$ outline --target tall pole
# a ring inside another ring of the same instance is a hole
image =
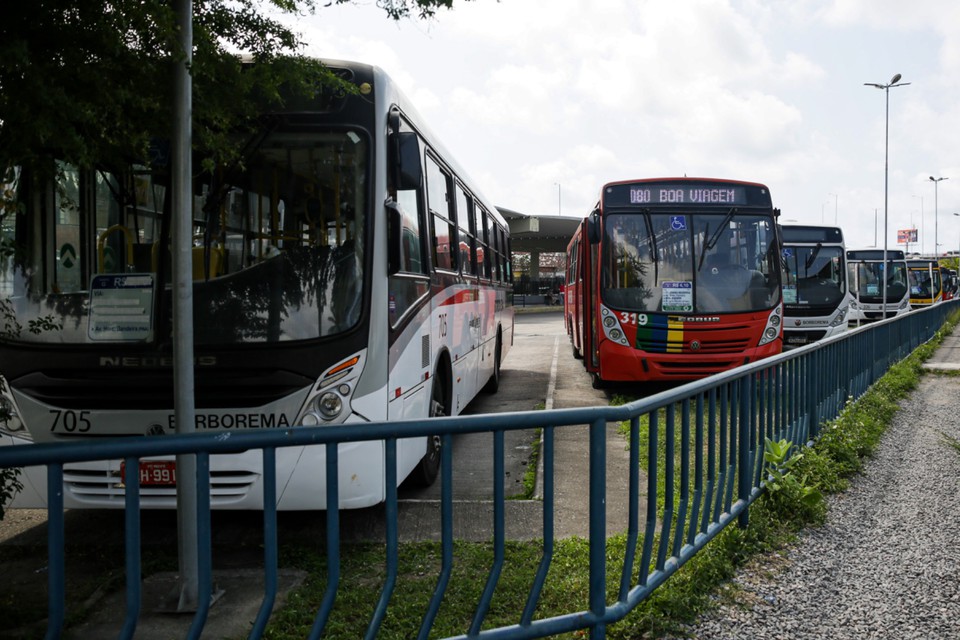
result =
[[[172,273],[175,285],[173,300],[174,384],[176,433],[181,434],[195,432],[193,356],[192,244],[192,176],[191,139],[192,85],[189,73],[193,48],[192,17],[192,0],[179,0],[176,4],[180,29],[179,46],[184,57],[176,66],[174,89],[173,174]],[[199,603],[199,577],[196,458],[193,454],[180,454],[176,458],[179,559],[179,592],[177,612],[196,611]]]
[[[938,183],[949,178],[943,177],[935,178],[930,175],[929,180],[933,182],[935,187],[935,236],[934,257],[939,260],[939,250],[937,230],[938,224]]]
[[[958,234],[958,251],[957,255],[958,267],[958,273],[960,273],[960,234]],[[956,212],[952,214],[955,216],[960,217],[960,213]]]
[[[957,257],[958,263],[958,267],[960,267],[960,234],[958,234],[958,252]],[[956,212],[952,215],[960,217],[960,213]]]
[[[561,185],[558,181],[558,183],[555,183],[558,188],[558,216],[562,215],[561,198]]]
[[[889,136],[889,88],[908,85],[911,83],[898,83],[902,76],[898,73],[894,75],[890,82],[885,84],[873,83],[864,83],[865,85],[885,90],[885,158],[884,181],[884,224],[883,275],[882,298],[882,317],[886,319],[887,311],[887,285],[889,266],[887,261],[888,241],[888,182],[889,164],[888,160]]]
[[[838,223],[838,195],[836,194],[827,194],[834,197],[835,201],[835,219],[834,221],[835,227]]]

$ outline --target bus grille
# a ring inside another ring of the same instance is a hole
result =
[[[113,464],[109,469],[105,466],[99,469],[64,464],[64,490],[80,501],[107,506],[122,507],[125,499],[125,487],[120,476],[119,465]],[[259,474],[240,470],[232,471],[210,471],[210,486],[211,504],[214,508],[236,502],[246,497],[251,488],[259,479]],[[144,485],[140,488],[141,504],[145,507],[169,507],[176,505],[176,486],[157,487]]]
[[[698,349],[692,349],[692,340],[673,341],[650,339],[638,341],[637,348],[652,353],[708,354],[740,353],[749,347],[749,340],[743,339],[708,339],[700,340]]]

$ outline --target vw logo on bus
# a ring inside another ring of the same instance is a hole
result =
[[[700,341],[696,340],[692,340],[690,344],[690,347],[692,351],[699,351],[701,347],[701,345]]]

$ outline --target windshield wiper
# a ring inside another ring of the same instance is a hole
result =
[[[818,242],[811,253],[808,257],[805,262],[805,272],[808,271],[813,264],[819,253],[822,247],[822,243]]]
[[[732,219],[734,215],[738,212],[738,208],[732,207],[727,213],[721,221],[717,228],[704,244],[701,253],[700,259],[697,268],[698,273],[701,269],[706,255],[709,250],[713,249],[718,241],[723,230],[729,223]]]
[[[652,257],[651,261],[654,266],[655,271],[654,276],[654,282],[659,281],[658,270],[659,262],[657,258],[658,254],[657,246],[657,242],[650,216],[650,208],[643,208],[640,212],[643,216],[647,233],[652,249]]]

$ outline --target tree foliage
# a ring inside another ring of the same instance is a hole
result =
[[[0,166],[23,163],[52,153],[75,164],[91,166],[147,157],[152,140],[168,137],[172,126],[173,65],[185,59],[179,48],[176,4],[166,0],[33,0],[6,4],[0,26]],[[193,117],[194,147],[206,158],[219,159],[232,153],[226,134],[253,124],[258,108],[282,103],[281,95],[308,94],[339,82],[317,62],[302,55],[303,44],[299,35],[280,21],[283,16],[316,12],[316,0],[193,0]],[[451,8],[453,0],[378,0],[378,4],[393,20],[413,15],[429,17],[439,8]],[[243,67],[240,51],[259,64]],[[352,0],[330,0],[322,6],[347,3]]]

